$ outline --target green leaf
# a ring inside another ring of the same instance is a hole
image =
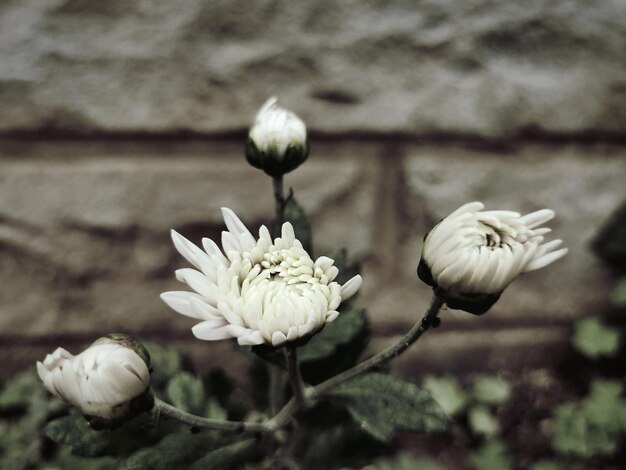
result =
[[[626,277],[624,277],[619,280],[617,284],[614,288],[612,292],[610,297],[613,304],[617,306],[626,306]]]
[[[151,385],[153,389],[160,391],[164,388],[169,380],[180,371],[183,369],[183,356],[177,348],[173,347],[164,347],[149,341],[142,341],[143,344],[150,354],[152,370],[151,379]]]
[[[169,382],[167,386],[167,393],[172,405],[184,411],[195,414],[201,414],[204,410],[204,386],[202,381],[191,374],[187,372],[178,372]]]
[[[626,432],[626,400],[622,396],[624,391],[624,387],[620,382],[614,381],[602,381],[598,380],[593,382],[591,392],[581,406],[589,422],[602,428],[609,433],[616,434],[622,432]]]
[[[572,467],[566,464],[562,464],[558,461],[554,460],[549,460],[545,459],[534,463],[530,466],[530,470],[566,470]]]
[[[385,442],[389,440],[395,430],[406,430],[422,432],[434,432],[445,431],[450,426],[450,420],[438,403],[427,393],[415,385],[398,378],[383,373],[371,373],[356,378],[339,386],[328,394],[340,398],[346,405],[351,415],[362,429],[377,439]]]
[[[60,409],[66,409],[65,405],[56,398],[49,399],[49,394],[45,389],[33,366],[11,379],[6,383],[0,395],[0,415],[3,419],[0,423],[0,469],[21,469],[33,468],[40,459],[40,455],[43,449],[43,440],[41,436],[41,431],[50,412],[56,412]]]
[[[256,454],[256,441],[253,437],[241,441],[230,444],[211,451],[203,457],[195,462],[189,469],[192,470],[227,470],[233,468],[242,468],[244,463]]]
[[[511,385],[505,380],[495,376],[479,375],[474,377],[473,382],[473,395],[475,399],[482,403],[490,405],[500,405],[505,403],[511,398]]]
[[[426,377],[422,385],[425,390],[438,402],[448,415],[453,416],[463,411],[469,400],[468,394],[464,391],[455,377],[451,376],[442,377],[438,378],[433,376]]]
[[[440,464],[434,459],[425,457],[416,457],[409,453],[402,453],[391,458],[378,459],[373,466],[376,470],[446,470],[445,467]]]
[[[583,407],[578,407],[571,403],[567,403],[557,407],[555,422],[555,432],[552,444],[556,451],[565,455],[586,458],[591,458],[600,455],[611,455],[616,451],[618,436],[601,426],[597,425],[590,421]]]
[[[326,255],[335,261],[333,265],[338,268],[339,272],[335,280],[338,284],[343,284],[356,275],[360,274],[361,268],[360,263],[348,263],[347,249],[343,248],[342,249],[333,251]]]
[[[350,343],[356,336],[360,335],[367,326],[364,310],[355,308],[342,313],[332,322],[326,325],[322,331],[318,333],[305,345],[298,350],[298,355],[301,362],[315,361],[333,355],[340,346]]]
[[[188,468],[192,463],[201,458],[221,444],[219,434],[214,432],[203,432],[195,434],[187,432],[175,432],[166,436],[153,446],[143,448],[134,453],[119,466],[118,470],[167,470],[181,468]]]
[[[494,437],[499,431],[499,424],[496,418],[492,414],[487,407],[480,405],[476,405],[469,410],[468,417],[469,426],[474,433],[487,437]]]
[[[167,433],[172,431],[174,426],[161,422],[158,427],[153,426],[152,417],[147,414],[141,415],[125,423],[117,429],[97,431],[91,428],[77,409],[72,408],[69,415],[58,418],[48,423],[45,429],[45,433],[49,438],[58,443],[71,446],[72,452],[76,455],[88,457],[95,457],[107,455],[125,455],[137,449],[154,443]]]
[[[285,208],[285,220],[290,222],[292,224],[297,239],[302,243],[303,247],[307,252],[312,253],[312,234],[310,224],[304,210],[292,194],[288,199]]]
[[[617,352],[619,345],[619,333],[612,328],[604,326],[598,318],[586,318],[576,322],[574,335],[572,340],[574,347],[587,357],[594,359],[603,356],[609,356],[613,355]]]
[[[309,431],[303,439],[302,448],[304,452],[300,461],[301,467],[306,470],[311,470],[343,468],[363,468],[373,460],[381,455],[387,448],[381,443],[360,430],[347,412],[339,407],[333,407],[327,402],[317,406],[312,412],[317,423],[313,423],[305,417],[304,424]]]
[[[471,456],[471,460],[476,469],[477,470],[507,470],[512,468],[511,461],[506,452],[506,448],[502,442],[495,440],[488,442],[475,453]]]
[[[207,400],[204,413],[203,412],[202,416],[212,419],[221,420],[227,420],[228,415],[227,411],[221,406],[219,402],[215,399],[211,398]]]
[[[79,470],[117,470],[117,459],[111,456],[97,457],[82,457],[71,453],[71,449],[63,445],[56,453],[53,460],[49,462],[46,462],[45,469],[48,470],[62,470],[66,469]]]

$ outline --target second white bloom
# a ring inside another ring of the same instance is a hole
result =
[[[441,221],[425,238],[418,274],[422,280],[435,288],[451,308],[457,308],[478,314],[483,313],[496,301],[503,290],[521,273],[543,268],[567,254],[567,248],[558,249],[562,242],[558,239],[544,243],[544,236],[550,232],[550,228],[538,227],[555,217],[552,210],[544,209],[525,215],[510,211],[483,211],[484,205],[479,202],[472,202],[461,207]]]
[[[202,239],[204,251],[176,232],[172,231],[173,242],[180,254],[195,267],[176,270],[176,277],[197,292],[176,291],[163,293],[161,297],[174,311],[202,321],[191,329],[197,338],[205,340],[236,338],[241,345],[257,345],[265,343],[277,346],[313,333],[337,317],[340,303],[355,294],[362,284],[362,278],[357,275],[342,286],[333,281],[339,272],[329,257],[321,257],[313,261],[296,238],[291,223],[283,224],[281,237],[272,240],[269,230],[263,225],[256,240],[232,210],[224,208],[222,212],[228,230],[222,233],[222,252],[215,242],[207,238]]]

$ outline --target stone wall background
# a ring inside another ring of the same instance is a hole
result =
[[[308,123],[313,151],[308,162],[286,178],[314,222],[316,253],[347,245],[353,258],[363,262],[365,282],[360,304],[368,307],[375,337],[370,348],[377,349],[407,329],[428,302],[429,290],[416,280],[415,271],[423,234],[438,220],[468,200],[482,200],[490,207],[513,208],[524,212],[551,206],[558,214],[551,227],[572,251],[565,259],[547,269],[519,278],[487,316],[477,318],[459,311],[445,311],[443,327],[428,336],[395,366],[409,376],[426,370],[511,369],[555,363],[566,351],[573,318],[605,312],[614,275],[589,252],[589,242],[600,226],[626,197],[626,4],[620,1],[495,2],[491,0],[401,2],[173,1],[5,0],[0,5],[0,352],[14,364],[0,372],[4,378],[60,344],[76,349],[101,334],[121,330],[186,347],[203,369],[223,360],[230,345],[200,343],[190,335],[193,322],[169,310],[158,298],[159,292],[178,288],[172,271],[184,263],[170,244],[168,229],[175,228],[195,241],[223,230],[218,207],[230,206],[253,228],[272,219],[271,181],[244,162],[244,133],[258,107],[273,93]]]

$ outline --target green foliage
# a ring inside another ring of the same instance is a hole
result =
[[[612,454],[616,451],[620,437],[626,432],[626,401],[623,397],[623,387],[620,383],[611,381],[598,381],[593,383],[591,394],[577,406],[573,403],[565,403],[557,408],[555,420],[555,433],[553,441],[554,449],[563,454],[586,458]]]
[[[164,347],[152,342],[144,341],[143,344],[149,352],[151,360],[152,369],[151,378],[151,387],[158,390],[162,389],[173,376],[183,369],[183,357],[181,353],[177,348],[171,347]]]
[[[213,450],[200,459],[196,461],[193,465],[188,468],[191,470],[227,470],[233,468],[241,468],[241,465],[256,453],[256,440],[253,438],[248,438],[221,447]]]
[[[364,310],[353,308],[340,314],[335,321],[326,325],[324,329],[319,333],[312,337],[312,339],[298,351],[299,361],[304,362],[316,361],[327,358],[335,354],[340,347],[347,345],[351,342],[367,328],[367,323]]]
[[[365,431],[375,438],[384,442],[389,441],[395,430],[409,430],[423,432],[439,432],[447,430],[450,424],[450,420],[438,403],[427,393],[415,385],[393,376],[380,373],[370,373],[356,378],[339,386],[329,393],[343,401],[353,418],[361,427]]]
[[[41,437],[41,431],[49,415],[55,414],[66,408],[62,402],[55,398],[50,399],[37,374],[34,366],[16,376],[5,385],[0,395],[0,469],[24,469],[31,468],[38,462],[40,453],[44,450],[44,443]]]
[[[499,377],[483,375],[478,375],[473,378],[473,387],[472,394],[476,400],[482,403],[490,405],[500,405],[505,403],[511,398],[511,386],[507,381]]]
[[[285,205],[285,213],[284,211],[285,220],[290,222],[292,224],[297,239],[302,243],[303,247],[307,252],[312,253],[312,233],[310,224],[304,210],[293,195],[292,193]]]
[[[618,282],[614,288],[611,294],[611,301],[617,306],[626,306],[626,277],[622,277]]]
[[[583,319],[577,322],[575,326],[575,331],[572,340],[574,347],[587,357],[595,359],[601,356],[611,356],[615,354],[619,347],[619,333],[614,329],[603,325],[598,318],[593,317]]]
[[[382,453],[385,449],[384,445],[364,433],[345,410],[324,404],[316,406],[308,415],[314,415],[315,420],[306,415],[304,422],[309,430],[308,434],[301,444],[303,451],[300,460],[302,468],[309,470],[344,468],[362,468]]]
[[[468,422],[470,427],[475,434],[481,435],[487,437],[494,437],[499,431],[499,424],[496,418],[486,406],[480,405],[476,405],[471,408],[468,413]]]
[[[189,372],[181,371],[174,375],[169,382],[167,386],[167,395],[172,405],[184,411],[194,414],[200,414],[204,411],[205,397],[205,392],[203,382]]]
[[[161,438],[173,428],[166,426],[154,427],[150,416],[146,414],[136,417],[118,428],[113,430],[105,430],[97,431],[91,428],[77,409],[72,408],[69,414],[52,421],[45,426],[45,434],[54,441],[71,447],[72,453],[79,456],[94,457],[109,455],[116,456],[125,455],[134,450],[152,444]]]
[[[512,468],[512,464],[504,445],[500,440],[491,440],[485,444],[476,452],[471,457],[471,461],[476,470],[508,470]]]
[[[557,461],[553,460],[541,460],[531,465],[530,470],[565,470],[565,468],[572,468],[570,467],[566,467],[562,465]]]
[[[454,416],[464,411],[470,399],[469,395],[463,389],[456,378],[452,376],[439,377],[427,376],[422,385],[441,406],[449,416]]]
[[[339,269],[339,273],[335,280],[338,284],[342,284],[361,272],[361,267],[359,263],[348,263],[348,258],[347,251],[344,247],[343,249],[333,251],[327,255],[329,257],[335,261],[334,265]],[[356,297],[352,297],[349,302],[351,302]]]
[[[416,457],[408,453],[402,453],[394,457],[381,459],[380,459],[375,462],[373,466],[376,470],[446,470],[445,467],[440,464],[432,458],[420,457]]]
[[[186,468],[218,447],[222,441],[217,432],[202,432],[195,434],[187,432],[178,432],[169,434],[153,446],[143,448],[134,453],[119,466],[119,470],[140,470],[144,469],[157,470],[168,470],[174,468]]]

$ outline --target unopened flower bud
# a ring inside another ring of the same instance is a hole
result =
[[[272,177],[280,176],[295,169],[307,159],[309,151],[307,139],[307,132],[304,122],[293,113],[278,106],[276,97],[272,97],[266,101],[257,114],[253,125],[249,133],[246,148],[246,158],[251,165],[262,170]]]
[[[557,239],[544,244],[544,235],[550,232],[550,228],[537,228],[554,217],[553,210],[545,209],[522,216],[518,212],[504,211],[481,211],[485,207],[479,202],[472,202],[463,206],[444,219],[430,231],[425,238],[420,261],[417,272],[420,279],[432,287],[436,294],[445,299],[447,305],[451,308],[463,310],[479,315],[486,312],[498,299],[504,289],[521,273],[543,268],[567,254],[567,248],[557,249],[563,241]]]
[[[99,339],[81,353],[75,356],[62,348],[58,348],[51,354],[47,355],[43,362],[37,362],[37,371],[46,388],[52,393],[80,409],[94,428],[115,427],[140,413],[152,408],[153,398],[150,392],[150,363],[149,354],[139,342],[125,335],[114,334]]]

